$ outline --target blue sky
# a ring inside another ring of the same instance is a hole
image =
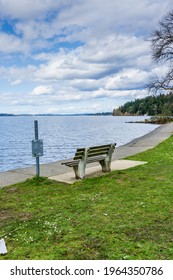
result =
[[[159,20],[173,8],[172,1],[154,0],[110,0],[104,1],[94,0],[0,0],[0,113],[29,113],[33,114],[40,113],[70,113],[106,112],[114,109],[128,101],[144,97],[148,94],[144,87],[150,75],[160,71],[160,66],[152,64],[150,45],[148,39],[153,29],[158,27]]]

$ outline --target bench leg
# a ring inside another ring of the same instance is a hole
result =
[[[76,179],[83,179],[85,176],[85,167],[86,165],[81,162],[80,162],[78,166],[73,166],[73,171],[74,169]]]
[[[111,161],[103,160],[102,159],[99,163],[101,164],[102,168],[102,172],[110,172],[111,170]]]

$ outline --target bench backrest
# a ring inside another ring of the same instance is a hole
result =
[[[106,155],[111,151],[109,150],[113,151],[115,149],[115,145],[117,144],[106,144],[108,145],[96,146],[95,146],[87,148],[78,148],[76,151],[76,153],[74,157],[74,160],[79,160],[83,158],[86,152],[87,152],[87,157],[93,157],[102,155]]]

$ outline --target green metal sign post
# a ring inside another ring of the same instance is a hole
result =
[[[38,134],[38,122],[36,119],[34,122],[35,138],[35,140],[32,140],[32,156],[36,158],[36,176],[40,177],[40,168],[39,157],[42,156],[43,156],[43,140],[39,139]]]

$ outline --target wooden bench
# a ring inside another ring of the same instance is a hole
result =
[[[106,144],[108,145],[97,146],[86,148],[79,148],[77,149],[74,157],[73,160],[60,163],[69,167],[73,167],[73,169],[75,173],[76,179],[81,179],[85,177],[85,173],[86,165],[87,164],[95,162],[99,162],[101,164],[102,170],[103,172],[107,172],[111,171],[111,163],[112,155],[114,151],[116,144]]]

